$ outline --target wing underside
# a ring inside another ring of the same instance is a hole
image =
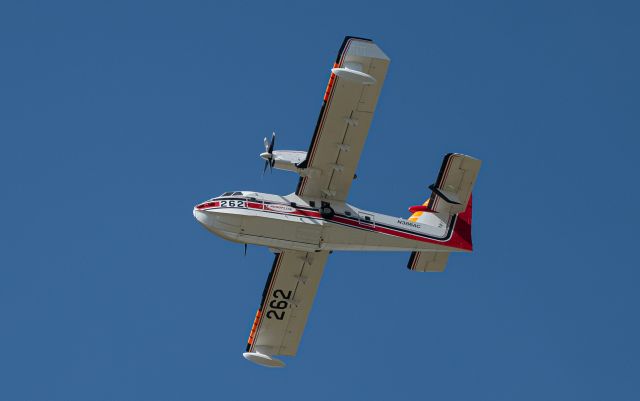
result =
[[[382,88],[390,60],[374,42],[366,39],[347,37],[342,46],[331,74],[320,113],[307,157],[299,166],[306,168],[305,176],[300,178],[296,194],[304,198],[322,198],[342,201],[346,200],[370,126],[380,92]]]
[[[276,255],[273,265],[265,286],[260,307],[256,314],[247,345],[247,352],[256,352],[267,355],[280,355],[291,356],[295,355],[318,287],[329,252],[321,252],[309,253],[286,250]]]

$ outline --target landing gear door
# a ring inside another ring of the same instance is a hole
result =
[[[361,212],[359,214],[359,221],[361,225],[367,226],[375,228],[375,218],[373,214]]]

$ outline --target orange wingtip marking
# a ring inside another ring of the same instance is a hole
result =
[[[256,314],[252,327],[248,341],[248,344],[253,344],[255,337],[255,336],[260,319],[261,315],[261,310],[259,309],[256,313]]]
[[[335,80],[335,74],[331,73],[329,81],[326,89],[325,92],[323,100],[324,101],[326,102],[328,99],[330,92]],[[333,68],[335,68],[339,67],[339,64],[335,62]]]

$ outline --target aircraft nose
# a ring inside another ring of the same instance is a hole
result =
[[[194,207],[193,214],[197,221],[204,225],[206,225],[206,219],[207,221],[206,215],[205,213],[201,211]]]

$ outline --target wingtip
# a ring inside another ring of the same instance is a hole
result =
[[[258,352],[246,352],[242,354],[244,358],[252,362],[261,366],[273,368],[281,368],[286,366],[283,361]]]

